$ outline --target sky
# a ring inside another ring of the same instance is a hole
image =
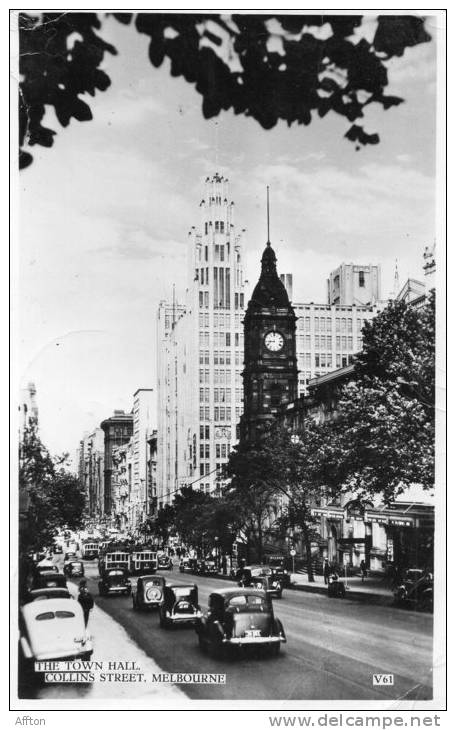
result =
[[[406,50],[403,57],[389,62],[389,93],[406,98],[405,103],[386,112],[372,104],[364,123],[366,131],[380,133],[380,144],[359,149],[343,138],[350,124],[336,114],[314,120],[309,127],[281,124],[266,132],[254,121],[225,111],[214,120],[203,119],[200,97],[191,84],[170,76],[167,61],[157,70],[148,61],[146,37],[112,19],[104,19],[102,36],[117,48],[118,56],[106,56],[104,67],[113,81],[110,89],[89,99],[93,121],[81,123],[74,120],[63,130],[49,110],[44,123],[57,131],[53,148],[33,147],[34,163],[19,176],[19,262],[18,277],[20,386],[32,381],[36,384],[41,438],[52,453],[74,452],[85,431],[91,431],[116,409],[132,410],[133,393],[139,388],[156,388],[156,314],[159,300],[171,298],[174,283],[178,300],[184,301],[187,237],[190,226],[198,226],[204,179],[216,171],[229,178],[236,212],[236,225],[247,230],[244,237],[245,275],[253,288],[259,274],[259,262],[266,239],[265,186],[271,186],[271,240],[277,256],[279,272],[293,272],[295,301],[325,302],[327,277],[341,262],[382,265],[382,296],[387,297],[393,286],[394,268],[397,259],[401,285],[409,276],[422,280],[423,251],[435,238],[435,42]],[[372,18],[362,32],[373,32]],[[433,34],[433,20],[428,18],[427,29]]]

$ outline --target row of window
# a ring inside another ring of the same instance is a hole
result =
[[[214,369],[214,385],[231,385],[231,376],[232,372],[231,369]],[[199,369],[199,384],[210,384],[210,372],[209,368]],[[235,374],[235,385],[241,387],[243,382],[240,371],[236,369]]]
[[[314,335],[314,349],[318,350],[323,349],[328,350],[332,350],[332,337],[328,335]],[[312,341],[310,335],[298,335],[297,340],[297,344],[298,356],[302,357],[305,353],[304,350],[311,350]],[[352,336],[343,336],[339,335],[335,337],[336,350],[352,350],[354,341]],[[361,349],[362,345],[362,337],[358,337],[356,341],[357,349]]]
[[[232,410],[231,406],[215,406],[213,413],[214,421],[218,423],[227,421],[231,421]],[[199,421],[211,421],[211,416],[210,407],[206,405],[200,405],[199,410]],[[240,418],[242,411],[242,407],[237,405],[234,410],[236,421]]]
[[[314,317],[314,332],[332,332],[332,325],[333,319],[330,317]],[[354,321],[352,318],[336,317],[335,320],[335,328],[336,332],[353,332]],[[311,317],[299,317],[298,320],[297,327],[298,331],[302,331],[311,332]],[[363,326],[365,320],[359,318],[356,320],[357,324],[358,332],[360,332]]]
[[[213,226],[211,221],[207,222],[205,222],[205,234],[208,235],[210,228],[214,228],[215,232],[218,233],[224,233],[225,231],[225,222],[223,221],[215,221],[214,226]]]

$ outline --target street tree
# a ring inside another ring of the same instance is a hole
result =
[[[39,438],[36,425],[32,424],[25,432],[20,445],[19,462],[19,491],[24,497],[25,509],[21,512],[22,524],[20,532],[20,552],[24,555],[51,543],[57,529],[66,524],[70,530],[78,529],[82,524],[86,499],[84,491],[81,489],[78,478],[66,469],[67,455],[53,458]]]
[[[434,460],[435,418],[434,398],[435,380],[434,361],[435,339],[435,302],[432,294],[421,308],[410,307],[403,302],[393,302],[370,322],[365,324],[363,331],[364,342],[362,351],[357,357],[353,381],[343,388],[337,408],[336,417],[326,423],[326,436],[323,447],[325,470],[322,480],[333,492],[344,491],[357,492],[360,497],[380,495],[387,504],[412,484],[419,484],[428,491],[434,487]]]
[[[245,537],[248,557],[252,546],[256,555],[256,559],[262,562],[264,554],[265,540],[275,530],[277,517],[277,486],[272,473],[271,449],[267,447],[265,439],[254,443],[242,442],[234,448],[225,467],[225,476],[229,481],[224,490],[224,495],[238,517],[241,532]]]
[[[156,515],[148,520],[148,528],[150,533],[157,538],[160,544],[165,545],[168,541],[170,535],[174,533],[176,529],[175,526],[175,509],[172,505],[166,504],[160,509],[158,511]]]
[[[319,15],[172,13],[113,13],[114,19],[149,37],[149,59],[156,69],[168,60],[172,77],[183,77],[202,97],[202,111],[206,119],[216,117],[223,109],[251,117],[265,129],[273,128],[279,120],[305,125],[333,111],[351,124],[344,136],[357,146],[379,143],[378,133],[367,133],[362,126],[364,110],[374,103],[386,110],[403,102],[402,98],[388,94],[387,60],[404,55],[404,49],[432,40],[424,27],[424,19],[413,15],[378,15],[376,30],[371,40],[357,34],[364,18],[360,15]],[[19,119],[20,167],[27,167],[33,158],[23,145],[52,147],[55,131],[43,125],[46,106],[52,107],[61,126],[66,127],[72,119],[84,122],[93,118],[87,97],[108,89],[112,81],[102,67],[106,54],[116,54],[117,50],[102,37],[105,14],[67,12],[33,14],[19,13]]]

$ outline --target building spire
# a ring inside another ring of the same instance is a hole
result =
[[[267,244],[265,245],[269,246],[271,245],[270,240],[270,217],[269,196],[269,186],[267,186]]]
[[[399,279],[398,266],[397,257],[395,260],[395,266],[394,283],[394,287],[393,292],[394,290],[394,298],[396,298],[399,292]]]

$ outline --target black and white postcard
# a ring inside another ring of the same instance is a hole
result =
[[[34,724],[49,710],[173,710],[176,727],[190,710],[204,711],[262,710],[262,725],[358,726],[373,712],[383,729],[398,712],[408,726],[440,726],[439,710],[445,710],[445,263],[445,10],[11,10],[12,142],[12,463],[11,705],[21,725]],[[96,727],[102,716],[75,714],[70,721]],[[243,717],[259,728],[259,715]]]

